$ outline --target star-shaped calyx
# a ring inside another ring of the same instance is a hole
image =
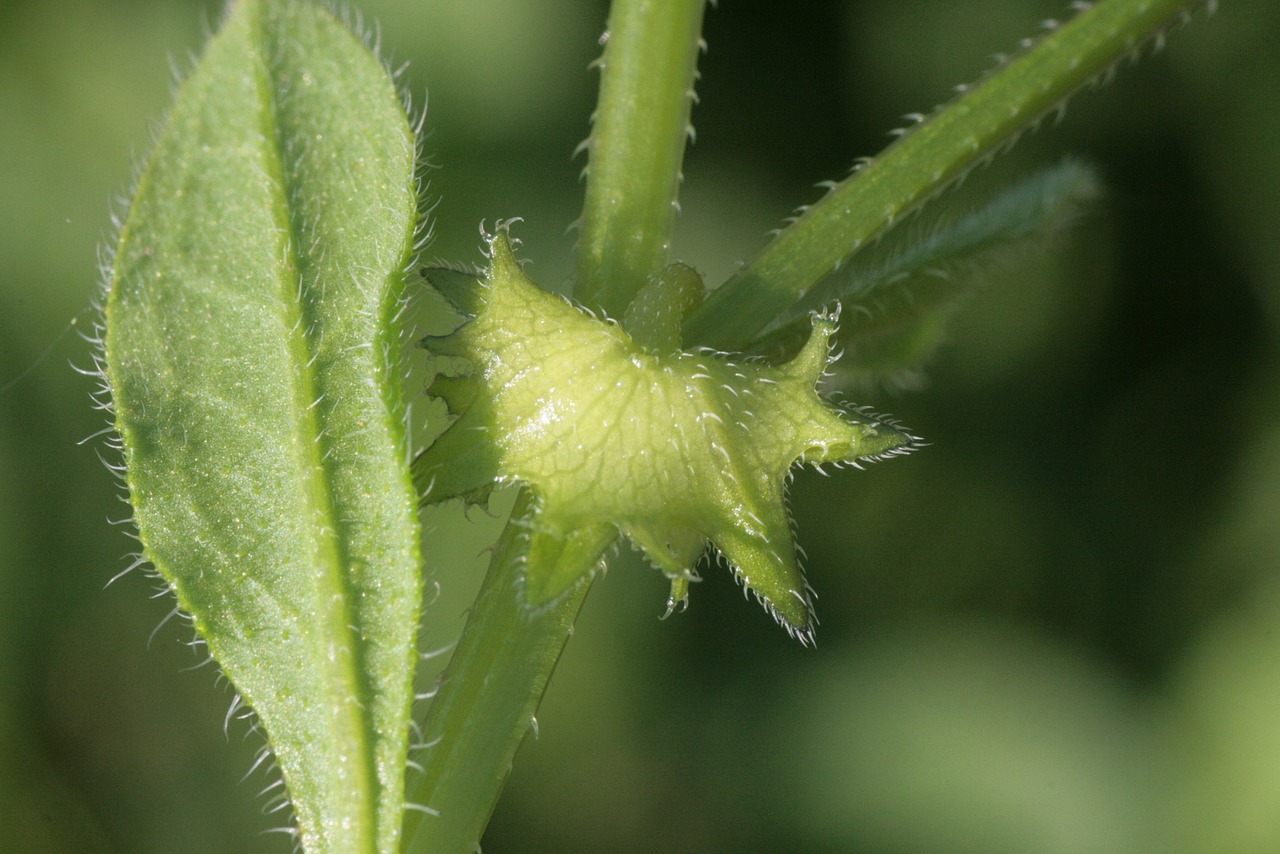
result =
[[[530,607],[546,606],[589,577],[618,535],[626,536],[673,582],[668,608],[684,604],[689,582],[709,541],[720,552],[736,577],[791,634],[808,643],[815,625],[811,595],[798,564],[784,490],[796,464],[850,463],[905,453],[916,439],[895,425],[860,411],[837,409],[815,390],[829,362],[835,317],[815,314],[809,341],[792,360],[780,365],[709,352],[678,350],[679,322],[702,294],[701,278],[683,264],[670,266],[643,290],[622,324],[600,319],[537,286],[522,272],[503,229],[489,241],[489,270],[481,277],[443,269],[426,270],[426,278],[468,319],[452,333],[423,341],[433,357],[431,393],[445,400],[456,419],[415,462],[415,478],[427,503],[458,497],[481,500],[496,483],[521,483],[533,491],[535,509],[525,522],[531,539],[523,589]]]

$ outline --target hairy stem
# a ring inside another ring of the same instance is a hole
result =
[[[620,317],[650,275],[665,266],[674,225],[681,165],[688,135],[704,0],[617,0],[611,6],[605,51],[599,62],[601,77],[599,100],[587,146],[589,159],[579,247],[577,297],[586,305],[601,308],[611,317]]]
[[[718,288],[686,324],[686,342],[729,351],[745,351],[757,334],[826,275],[944,187],[993,154],[1078,90],[1205,0],[1102,0],[1051,32],[890,146],[886,151],[837,186],[773,239],[750,263]]]
[[[596,562],[616,535],[570,537],[559,552],[528,531],[534,499],[525,489],[503,535],[464,632],[424,724],[425,772],[411,786],[405,834],[407,852],[470,852],[479,841],[517,749],[528,729],[590,585],[585,582],[537,613],[524,604],[520,589],[525,575],[549,576],[562,564]],[[594,133],[589,143],[589,172],[579,248],[579,296],[619,317],[647,279],[665,265],[674,223],[674,208],[687,130],[704,0],[616,0],[612,8]]]
[[[406,852],[468,852],[476,849],[522,738],[533,723],[535,712],[590,586],[582,583],[554,608],[531,614],[519,594],[529,549],[529,533],[514,521],[506,527],[494,553],[488,574],[472,609],[466,630],[441,680],[440,694],[432,705],[421,732],[423,773],[411,781],[405,827]],[[512,513],[512,520],[526,520],[531,510],[531,496],[524,491]],[[567,554],[561,557],[572,561],[577,555]],[[599,549],[590,559],[598,560]]]

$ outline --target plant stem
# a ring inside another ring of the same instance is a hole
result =
[[[562,601],[536,613],[522,601],[523,575],[552,572],[569,562],[592,566],[609,544],[590,534],[568,537],[560,551],[530,544],[529,518],[533,497],[525,490],[517,502],[461,638],[423,725],[425,771],[410,783],[409,803],[425,808],[408,810],[404,831],[406,852],[470,852],[478,845],[516,751],[529,726],[589,588],[589,581],[578,585]],[[595,131],[588,144],[589,168],[579,247],[579,297],[619,317],[646,280],[666,264],[688,123],[704,0],[616,0],[611,8]]]
[[[745,351],[757,334],[826,275],[936,193],[1005,146],[1086,83],[1092,81],[1204,0],[1102,0],[1051,32],[928,119],[836,187],[772,240],[749,264],[716,290],[686,324],[685,341],[729,351]]]
[[[611,5],[605,51],[599,63],[601,76],[599,100],[588,145],[589,159],[578,255],[577,299],[618,319],[650,275],[666,265],[677,207],[676,200],[689,121],[705,0],[617,0]]]
[[[527,532],[509,522],[498,543],[488,573],[472,609],[466,630],[441,680],[440,695],[433,701],[422,729],[424,772],[410,781],[409,803],[420,807],[407,810],[404,832],[406,852],[471,852],[478,844],[519,745],[527,731],[590,585],[581,583],[553,609],[532,614],[519,595],[528,542]],[[527,518],[532,497],[524,490],[511,514],[513,521]]]

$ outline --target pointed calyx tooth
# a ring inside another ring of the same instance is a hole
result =
[[[680,322],[702,297],[702,281],[691,268],[674,264],[650,281],[621,324],[599,318],[538,287],[523,272],[502,229],[490,240],[488,272],[480,278],[450,271],[425,277],[469,318],[451,334],[423,342],[440,362],[430,391],[444,395],[456,419],[415,462],[415,478],[429,503],[477,493],[495,483],[520,483],[532,490],[534,510],[522,521],[541,560],[528,560],[523,594],[532,608],[552,604],[596,570],[600,556],[619,535],[630,539],[673,584],[668,611],[682,604],[708,542],[721,554],[735,576],[791,634],[808,643],[815,627],[811,594],[799,566],[784,494],[789,473],[795,464],[852,463],[908,451],[917,441],[897,425],[862,411],[835,408],[816,388],[830,362],[835,315],[815,315],[809,340],[791,361],[776,366],[757,359],[678,350]]]

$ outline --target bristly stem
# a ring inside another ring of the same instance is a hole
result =
[[[610,543],[571,537],[560,554],[530,546],[528,526],[533,497],[524,489],[500,541],[467,624],[422,726],[424,772],[410,780],[405,828],[406,852],[470,851],[477,846],[517,750],[528,729],[590,585],[584,582],[550,607],[534,612],[522,600],[523,575],[553,573],[557,562],[594,563]],[[675,220],[675,198],[686,140],[704,0],[615,0],[612,6],[594,134],[588,143],[589,161],[578,265],[580,299],[619,317],[648,278],[665,266]]]
[[[476,849],[523,737],[533,723],[535,712],[590,586],[581,584],[552,609],[532,614],[516,594],[527,557],[528,533],[518,525],[531,511],[528,491],[521,495],[495,550],[486,578],[470,612],[467,627],[444,675],[420,734],[423,747],[415,758],[423,765],[422,773],[410,779],[404,830],[405,852],[470,851]]]
[[[590,138],[585,143],[589,156],[578,253],[577,299],[616,318],[620,317],[648,277],[666,265],[675,219],[682,161],[690,129],[689,121],[705,0],[615,0],[610,9],[605,50],[599,62],[601,77],[599,97]]]
[[[1068,96],[1103,73],[1206,0],[1102,0],[1094,5],[1077,4],[1083,11],[1064,25],[1046,22],[1051,31],[886,149],[883,153],[837,186],[773,239],[747,266],[718,288],[686,324],[686,342],[742,352],[767,325],[860,248],[869,244],[904,216],[1064,102]]]

